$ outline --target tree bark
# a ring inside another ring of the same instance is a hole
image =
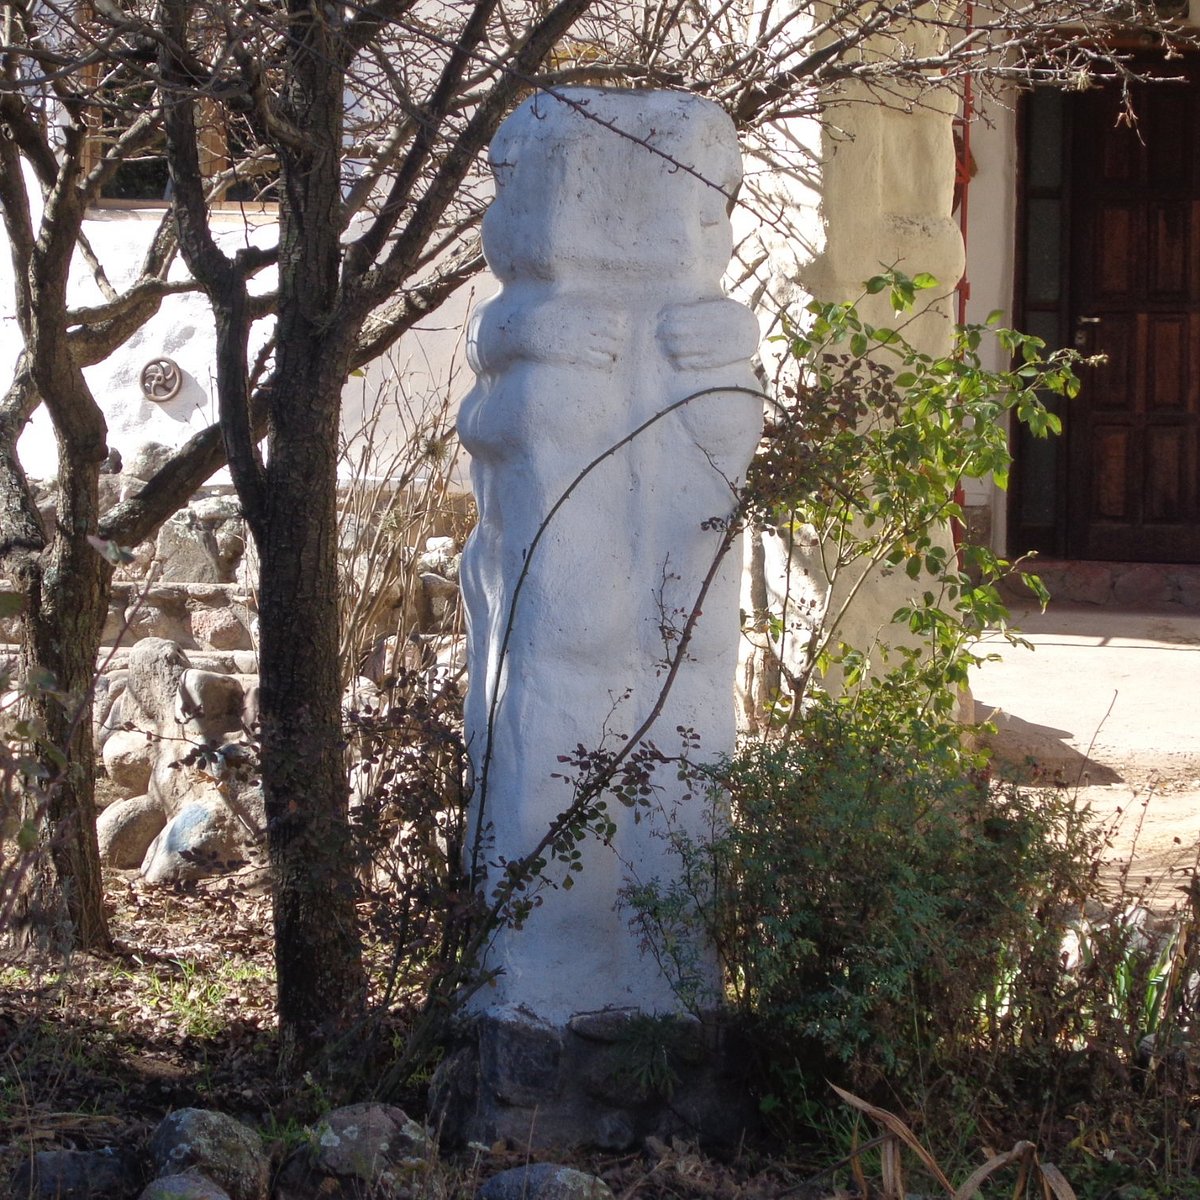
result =
[[[336,430],[340,383],[320,361],[313,361],[305,393],[290,392],[286,425],[272,436],[264,529],[260,542],[260,668],[263,776],[273,873],[278,1009],[286,1056],[305,1061],[328,1034],[348,1027],[362,1012],[366,988],[355,912],[354,878],[350,863],[347,786],[341,721],[336,579]]]
[[[29,934],[96,952],[111,947],[104,907],[95,809],[95,753],[92,723],[92,698],[97,656],[113,568],[86,540],[96,527],[99,462],[82,460],[60,441],[59,503],[58,528],[44,556],[27,559],[22,579],[27,607],[23,620],[22,677],[28,680],[46,676],[51,686],[33,688],[30,702],[43,727],[50,776],[43,794],[29,797],[41,833],[42,857],[29,877],[24,914]]]
[[[92,689],[112,567],[87,540],[97,532],[99,516],[98,473],[107,451],[105,421],[88,387],[68,334],[67,278],[83,220],[84,198],[77,186],[80,148],[77,132],[65,132],[63,161],[45,199],[39,236],[34,240],[18,161],[10,149],[2,158],[4,182],[0,190],[6,226],[15,238],[24,274],[18,277],[18,312],[26,353],[4,411],[5,515],[19,518],[10,554],[15,575],[23,587],[26,607],[22,628],[22,668],[35,684],[28,700],[42,724],[45,787],[28,799],[42,835],[42,852],[23,898],[27,919],[51,919],[51,905],[64,917],[60,940],[92,951],[109,949],[95,824]],[[14,447],[20,426],[37,397],[43,398],[53,420],[59,452],[58,507],[55,527],[47,539],[40,527]]]
[[[291,127],[305,130],[302,142],[282,145],[276,383],[269,410],[268,453],[261,507],[251,525],[259,535],[261,640],[260,651],[263,775],[274,877],[275,938],[279,1013],[285,1054],[303,1062],[318,1045],[318,1036],[345,1028],[362,1014],[366,992],[349,855],[348,787],[344,761],[338,647],[336,491],[341,392],[349,368],[351,341],[338,333],[341,207],[340,174],[345,79],[329,65],[340,61],[341,11],[304,2],[290,4],[291,35],[283,112]]]

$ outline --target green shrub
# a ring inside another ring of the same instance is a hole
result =
[[[796,324],[784,322],[792,375],[772,396],[762,444],[750,468],[743,499],[747,522],[760,535],[781,539],[797,576],[812,574],[818,596],[798,605],[798,597],[768,598],[765,585],[747,624],[764,659],[761,674],[775,678],[771,717],[775,727],[803,725],[806,703],[832,665],[837,666],[846,690],[856,691],[887,674],[902,689],[904,710],[945,726],[952,723],[957,695],[978,659],[974,642],[980,628],[991,627],[1006,635],[1008,615],[997,587],[1005,579],[1019,578],[1043,604],[1048,596],[1037,578],[983,546],[961,539],[951,548],[950,528],[965,529],[962,487],[974,479],[1006,488],[1012,461],[1008,443],[1010,423],[1042,437],[1060,432],[1061,424],[1044,400],[1078,395],[1076,368],[1086,362],[1073,350],[1048,351],[1043,340],[1002,327],[996,312],[982,325],[953,326],[946,354],[925,352],[905,338],[918,293],[937,286],[927,273],[909,277],[893,268],[865,282],[864,295],[887,293],[899,327],[869,325],[855,303],[809,303]],[[912,581],[908,599],[879,633],[877,644],[848,646],[841,641],[842,621],[873,582],[891,573]],[[985,363],[998,357],[1010,363],[1006,369],[992,370]]]
[[[1058,953],[1047,911],[1083,888],[1094,839],[1070,803],[1060,798],[1030,795],[961,773],[957,756],[929,752],[927,731],[902,723],[889,730],[857,722],[853,710],[819,698],[790,740],[749,746],[721,772],[717,804],[732,804],[732,818],[711,846],[675,840],[685,866],[682,883],[669,890],[653,885],[629,893],[650,943],[663,949],[685,941],[670,936],[678,921],[700,919],[723,956],[735,1005],[762,1030],[776,1060],[794,1057],[835,1072],[858,1087],[923,1072],[979,1034],[981,1011],[1006,989],[1010,945],[1044,941],[1046,954]],[[674,962],[676,977],[686,979],[686,964]]]

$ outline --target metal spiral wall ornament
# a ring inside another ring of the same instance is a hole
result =
[[[163,403],[176,397],[182,388],[184,376],[182,371],[172,359],[165,357],[160,357],[147,362],[140,374],[140,384],[143,394],[147,399],[157,403]]]

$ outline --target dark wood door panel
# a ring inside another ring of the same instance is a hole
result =
[[[1070,255],[1063,315],[1078,347],[1107,355],[1107,363],[1087,373],[1081,394],[1067,410],[1066,548],[1071,557],[1149,561],[1200,561],[1200,512],[1197,505],[1197,471],[1200,466],[1200,196],[1200,74],[1194,60],[1186,60],[1187,83],[1135,88],[1136,130],[1123,119],[1123,100],[1115,90],[1100,90],[1068,102],[1069,197],[1062,211]]]

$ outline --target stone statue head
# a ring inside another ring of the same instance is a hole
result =
[[[491,268],[502,281],[530,279],[568,285],[594,278],[598,287],[625,277],[635,280],[716,287],[729,259],[732,244],[728,213],[742,175],[730,118],[715,104],[684,93],[576,88],[529,98],[504,123],[492,143],[490,157],[498,194],[483,223],[484,246]]]

